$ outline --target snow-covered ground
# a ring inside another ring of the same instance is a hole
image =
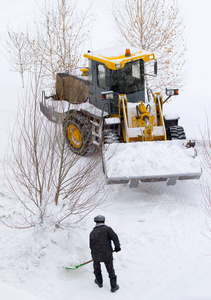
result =
[[[201,187],[205,178],[211,182],[205,170],[199,182],[198,180],[179,182],[174,186],[167,187],[166,183],[142,183],[135,189],[131,189],[126,185],[108,186],[110,196],[104,204],[86,217],[77,229],[68,229],[44,230],[38,227],[34,229],[24,230],[13,229],[5,226],[0,221],[0,298],[6,300],[28,299],[32,300],[103,299],[112,299],[131,300],[135,299],[150,300],[211,300],[210,280],[211,268],[211,245],[210,234],[206,227],[210,222],[203,210]],[[114,264],[120,288],[115,294],[111,293],[106,271],[103,266],[104,285],[103,289],[99,289],[94,282],[92,263],[72,271],[64,270],[62,266],[76,265],[91,259],[90,250],[88,246],[89,234],[94,225],[93,219],[96,214],[103,214],[106,218],[106,224],[110,225],[118,234],[121,242],[122,251],[114,254]],[[211,98],[207,90],[203,89],[211,78],[204,78],[203,70],[199,75],[201,82],[197,81],[196,89],[190,88],[165,106],[166,113],[177,112],[181,116],[180,124],[184,126],[188,138],[201,138],[200,130],[204,131],[206,124],[206,115],[211,116]],[[7,149],[8,127],[14,125],[16,106],[21,90],[21,84],[19,76],[11,72],[2,54],[0,60],[1,65],[0,74],[1,105],[0,110],[0,161],[2,162]],[[0,220],[7,221],[14,220],[19,213],[19,203],[9,197],[4,187],[0,181]],[[21,18],[25,15],[17,4],[14,10],[7,6],[5,1],[1,1],[0,6],[6,13],[2,16],[0,25],[4,22],[8,12],[12,12],[10,21],[15,24],[15,16]],[[202,148],[198,145],[199,158],[202,158]],[[21,0],[22,9],[29,0]],[[5,177],[1,166],[0,179]],[[18,11],[23,13],[19,16]],[[201,87],[202,91],[197,93]]]
[[[113,299],[174,300],[211,300],[210,281],[211,263],[211,241],[205,236],[209,234],[206,228],[206,216],[202,208],[201,181],[194,180],[185,182],[179,182],[174,186],[167,187],[166,183],[142,183],[135,189],[131,189],[126,185],[108,186],[110,198],[93,212],[74,230],[59,229],[46,231],[41,228],[26,230],[21,230],[9,228],[0,223],[1,232],[0,243],[0,283],[0,292],[4,295],[4,300],[23,299],[28,295],[28,299],[60,300],[73,299],[92,299],[96,298],[107,299]],[[62,266],[77,265],[90,259],[90,251],[88,246],[89,234],[94,225],[93,217],[98,214],[106,215],[106,223],[116,231],[121,241],[122,251],[114,254],[114,262],[120,288],[114,295],[110,293],[109,281],[104,267],[103,269],[104,281],[104,289],[99,289],[94,282],[92,263],[73,271],[66,271]],[[8,73],[13,80],[6,84],[1,84],[1,91],[2,105],[0,111],[1,153],[1,162],[7,149],[8,125],[14,123],[14,116],[16,104],[18,100],[17,93],[20,93],[18,77],[12,73]],[[19,213],[19,203],[8,197],[7,192],[0,183],[0,218],[4,221],[14,220]],[[189,137],[193,137],[191,132],[197,123],[204,127],[206,123],[203,117],[204,112],[196,114],[194,110],[184,106],[183,114],[190,120],[186,127]],[[203,96],[200,101],[209,109],[210,105]],[[202,157],[202,149],[198,147],[199,157]],[[192,112],[198,117],[191,121]],[[201,178],[208,178],[205,171]],[[194,133],[200,137],[198,128]],[[1,178],[3,178],[3,171],[0,172]]]
[[[166,300],[211,300],[210,278],[211,266],[210,262],[211,242],[206,236],[205,215],[201,205],[202,200],[200,182],[196,181],[188,182],[178,182],[176,186],[167,187],[165,183],[141,184],[137,189],[131,189],[127,186],[115,186],[109,187],[111,197],[82,222],[79,227],[73,230],[63,230],[59,229],[46,231],[41,228],[26,230],[11,229],[0,224],[1,231],[0,244],[0,269],[0,290],[5,300],[22,299],[28,294],[28,299],[50,299],[54,300],[79,299],[123,299]],[[105,268],[103,266],[104,284],[103,289],[99,289],[94,282],[92,263],[72,271],[64,270],[62,266],[73,266],[91,259],[88,244],[89,233],[94,226],[93,217],[98,214],[104,214],[108,225],[112,226],[119,236],[121,243],[122,251],[114,254],[114,263],[120,287],[119,291],[114,294],[110,293],[109,282]],[[0,208],[0,215],[2,220],[7,221],[15,218],[18,213],[18,203],[8,197],[1,185]]]

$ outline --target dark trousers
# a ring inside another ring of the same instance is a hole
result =
[[[108,273],[109,274],[109,278],[116,278],[115,272],[113,266],[113,260],[106,262],[104,262],[104,263]],[[93,263],[94,269],[94,273],[96,277],[100,276],[101,274],[101,266],[100,262],[98,262],[94,261]]]

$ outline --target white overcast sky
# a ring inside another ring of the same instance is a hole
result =
[[[184,21],[186,25],[188,42],[187,62],[188,70],[188,89],[196,89],[197,94],[198,92],[208,90],[211,80],[211,61],[209,56],[211,45],[211,36],[210,32],[211,28],[211,19],[210,15],[211,7],[211,0],[202,0],[198,1],[192,0],[179,0],[184,17]],[[113,0],[94,0],[94,13],[96,20],[93,26],[93,34],[88,47],[95,50],[105,48],[115,45],[115,39],[116,33],[113,26],[111,9]],[[8,27],[17,29],[22,26],[32,23],[36,2],[40,3],[43,0],[0,0],[0,10],[1,14],[0,23],[1,40],[3,30]],[[90,0],[78,0],[78,3],[82,6],[86,5]],[[3,63],[2,58],[0,63]]]

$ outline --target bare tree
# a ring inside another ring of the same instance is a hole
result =
[[[41,14],[40,19],[36,21],[36,30],[35,35],[32,34],[29,41],[32,52],[32,56],[39,64],[40,53],[44,50],[44,63],[43,61],[45,75],[49,75],[55,80],[56,73],[76,67],[81,59],[84,44],[89,35],[89,30],[92,19],[91,11],[92,5],[91,3],[85,11],[79,11],[77,7],[77,1],[58,0],[56,1],[46,1],[44,7],[40,7]]]
[[[182,19],[180,15],[180,10],[177,4],[177,0],[169,0],[168,2],[164,0],[133,0],[135,1],[126,0],[122,1],[118,0],[114,1],[113,15],[118,29],[121,35],[121,40],[132,46],[148,51],[154,51],[159,64],[159,76],[155,79],[151,80],[148,76],[147,83],[151,89],[162,89],[168,86],[172,86],[181,87],[182,83],[185,60],[185,54],[186,48],[184,34],[184,27]],[[121,6],[121,10],[117,8]]]
[[[24,228],[35,226],[41,224],[52,226],[71,226],[80,220],[106,198],[104,190],[104,182],[99,175],[101,171],[101,156],[99,152],[91,157],[82,157],[71,152],[67,146],[63,132],[62,126],[50,122],[41,114],[39,106],[41,95],[41,87],[55,78],[56,73],[75,66],[79,60],[80,52],[87,36],[87,28],[83,29],[89,17],[89,8],[82,14],[76,14],[76,2],[69,2],[64,0],[46,2],[40,19],[36,26],[35,32],[27,33],[27,42],[23,45],[24,53],[29,56],[30,80],[18,112],[14,130],[11,135],[9,148],[4,166],[8,189],[21,204],[22,211],[20,223],[15,222],[14,226]],[[28,65],[28,61],[23,68],[23,72]],[[72,90],[78,89],[72,84]],[[16,46],[15,42],[10,46]],[[26,36],[20,33],[21,37]]]
[[[205,130],[205,133],[201,133],[202,139],[203,159],[203,164],[204,168],[210,177],[211,173],[211,134],[209,125],[207,119],[207,126]],[[211,218],[211,182],[208,177],[203,183],[202,185],[203,203],[204,209],[209,218]]]
[[[17,115],[14,131],[12,132],[4,166],[7,187],[15,199],[19,200],[22,205],[20,223],[15,222],[16,227],[26,228],[41,224],[52,226],[71,226],[80,220],[89,213],[107,197],[104,191],[104,180],[100,177],[101,169],[101,156],[99,152],[94,155],[86,157],[82,157],[71,152],[66,143],[63,134],[61,126],[50,122],[40,113],[39,109],[40,91],[30,86],[30,92],[24,97]]]
[[[24,89],[24,71],[29,70],[30,64],[30,58],[28,46],[28,38],[27,34],[14,32],[15,31],[8,31],[8,38],[5,43],[5,50],[6,48],[7,57],[11,63],[13,70],[20,73],[22,81],[22,86]]]
[[[8,31],[7,46],[10,50],[12,66],[19,71],[22,77],[25,70],[29,70],[34,73],[33,67],[42,64],[42,74],[43,78],[46,78],[47,86],[55,80],[56,73],[76,67],[81,59],[84,45],[89,36],[92,20],[92,3],[90,3],[84,11],[78,9],[76,0],[74,1],[60,0],[54,1],[46,0],[43,5],[38,3],[38,17],[34,21],[35,27],[29,30],[26,30],[26,33],[17,33],[13,31]]]

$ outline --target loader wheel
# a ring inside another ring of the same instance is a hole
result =
[[[167,139],[170,140],[179,140],[186,139],[186,137],[183,127],[179,126],[170,126],[167,130]]]
[[[81,113],[76,111],[71,111],[65,119],[63,125],[63,132],[67,142],[71,150],[75,153],[82,156],[86,154],[88,151],[91,145],[92,141],[91,124],[89,120],[85,115]]]

